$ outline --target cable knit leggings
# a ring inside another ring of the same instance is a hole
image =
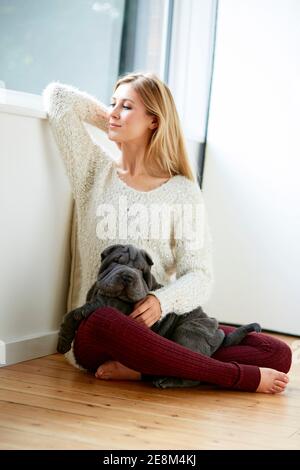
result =
[[[260,383],[260,374],[259,367],[269,367],[287,373],[291,365],[291,349],[284,342],[262,333],[251,333],[246,336],[240,345],[228,347],[222,347],[211,357],[196,353],[153,332],[148,328],[139,324],[116,309],[109,307],[104,307],[97,310],[81,323],[76,335],[74,343],[74,352],[77,362],[84,368],[94,372],[102,363],[108,360],[115,360],[134,370],[138,371],[145,376],[168,376],[196,380],[217,385],[224,388],[254,392]],[[233,327],[219,325],[226,333],[233,331]]]

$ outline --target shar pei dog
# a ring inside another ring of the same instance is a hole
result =
[[[134,304],[142,299],[150,292],[163,287],[156,280],[151,272],[152,260],[147,252],[132,245],[115,244],[108,247],[101,253],[101,262],[96,282],[92,285],[87,294],[85,304],[66,314],[60,328],[57,351],[65,354],[70,348],[80,322],[100,307],[108,306],[114,307],[128,316],[134,309]],[[154,332],[194,351],[210,356],[221,346],[229,346],[239,344],[248,333],[253,331],[260,332],[261,328],[257,322],[242,326],[227,335],[219,327],[218,321],[214,318],[210,318],[199,306],[193,310],[179,315],[172,312],[168,313],[164,318],[156,322],[151,328]],[[159,388],[196,386],[201,382],[172,377],[151,377],[152,383]]]

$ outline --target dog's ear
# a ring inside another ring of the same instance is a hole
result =
[[[146,261],[150,267],[154,264],[152,259],[148,253],[144,250],[143,249],[139,251],[141,252],[141,253],[144,257]]]
[[[144,271],[143,276],[147,285],[149,289],[149,291],[155,290],[163,286],[157,282],[155,278],[150,271],[150,269],[146,269],[148,270]]]
[[[145,250],[141,249],[140,252],[143,256],[147,264],[144,269],[143,272],[143,276],[146,283],[149,289],[150,290],[154,290],[159,288],[162,287],[156,280],[154,276],[152,275],[151,271],[151,267],[154,263],[151,257]]]
[[[102,251],[101,256],[101,263],[110,253],[118,248],[124,248],[125,246],[126,245],[116,244],[115,245],[111,245],[104,250]]]

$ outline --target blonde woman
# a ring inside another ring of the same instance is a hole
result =
[[[73,364],[94,373],[98,379],[146,380],[153,375],[169,376],[202,381],[227,388],[268,393],[281,393],[288,383],[288,373],[291,363],[291,350],[285,343],[264,334],[250,333],[240,345],[219,349],[211,358],[198,354],[152,332],[149,327],[172,311],[180,315],[204,304],[208,300],[213,283],[212,266],[211,239],[201,191],[190,168],[177,110],[169,87],[153,73],[131,73],[117,80],[109,108],[96,99],[72,86],[55,82],[48,85],[43,93],[45,106],[54,135],[64,161],[75,201],[77,257],[73,264],[78,280],[77,296],[70,307],[74,308],[84,304],[87,291],[95,280],[99,266],[100,253],[109,245],[130,243],[146,250],[154,261],[152,271],[158,282],[164,286],[148,295],[134,306],[134,310],[128,318],[114,308],[100,308],[81,323],[76,335],[69,358]],[[122,153],[117,162],[100,146],[93,142],[83,123],[85,121],[106,132],[109,139],[117,144]],[[161,207],[173,209],[177,208],[176,217],[160,220],[156,216]],[[192,208],[192,227],[187,230],[184,211]],[[220,325],[227,333],[234,328]],[[173,273],[177,277],[170,282]]]

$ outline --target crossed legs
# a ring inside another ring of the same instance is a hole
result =
[[[223,388],[270,393],[277,393],[283,391],[288,381],[287,373],[291,364],[291,349],[283,342],[264,334],[250,333],[240,345],[219,349],[211,358],[191,351],[154,333],[149,329],[139,324],[116,309],[106,307],[97,310],[86,320],[82,322],[75,338],[74,351],[78,363],[87,369],[95,373],[98,378],[107,379],[112,378],[116,379],[139,380],[142,374],[178,377],[206,382],[218,385]],[[225,332],[232,331],[233,327],[222,326]]]

